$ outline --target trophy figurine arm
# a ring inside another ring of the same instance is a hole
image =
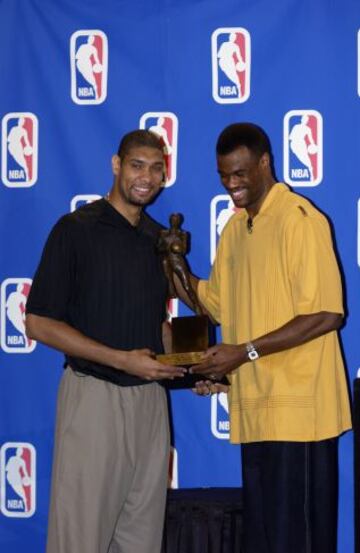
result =
[[[169,258],[164,256],[162,259],[162,263],[164,272],[167,279],[168,285],[168,297],[171,298],[175,298],[177,297],[177,293],[174,281],[174,274],[173,270],[169,261]]]
[[[183,301],[198,315],[203,315],[204,311],[199,301],[195,290],[192,285],[190,273],[186,261],[182,256],[177,254],[168,257],[172,268],[174,286],[179,297]],[[176,286],[175,281],[176,276],[180,286]]]

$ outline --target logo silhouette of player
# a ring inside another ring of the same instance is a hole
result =
[[[23,501],[25,511],[29,510],[27,503],[27,499],[25,490],[23,486],[29,486],[31,483],[31,479],[27,471],[25,460],[22,457],[23,452],[23,448],[19,447],[16,450],[16,454],[9,458],[5,468],[6,476],[7,481],[16,493]]]
[[[18,332],[24,336],[25,344],[28,345],[28,340],[26,336],[25,329],[25,309],[26,305],[27,297],[24,293],[24,284],[18,283],[15,291],[9,294],[6,303],[6,314],[8,318]]]
[[[230,81],[234,83],[238,90],[238,98],[242,96],[241,84],[239,78],[238,72],[245,71],[246,65],[242,57],[240,49],[236,41],[237,36],[235,32],[229,33],[229,40],[222,43],[218,51],[217,55],[219,62],[219,66]]]
[[[228,394],[224,392],[220,392],[218,395],[218,400],[220,404],[227,414],[229,414],[228,395]]]
[[[218,236],[220,236],[224,228],[229,220],[235,212],[234,202],[230,199],[228,203],[228,206],[220,211],[216,219],[216,227]]]
[[[16,162],[24,171],[26,176],[26,180],[29,180],[29,172],[27,162],[24,156],[28,156],[34,153],[30,143],[27,131],[24,126],[25,124],[25,118],[21,116],[18,120],[18,124],[11,129],[8,135],[7,140],[8,146],[8,150],[10,154]]]
[[[100,97],[99,96],[98,88],[95,76],[96,73],[102,73],[103,68],[100,62],[97,49],[94,44],[95,38],[94,34],[88,37],[87,43],[81,45],[78,49],[75,56],[76,62],[76,66],[78,70],[84,78],[94,89],[96,98]]]
[[[170,155],[172,152],[172,148],[169,141],[167,131],[165,127],[164,128],[165,118],[163,117],[159,117],[156,125],[151,126],[148,130],[158,135],[162,140],[164,144],[164,151],[165,155]]]
[[[313,137],[311,128],[308,126],[309,116],[304,114],[301,118],[301,122],[295,125],[292,129],[289,135],[290,147],[291,150],[300,161],[309,171],[311,181],[314,177],[312,163],[309,155],[315,154],[318,149]]]

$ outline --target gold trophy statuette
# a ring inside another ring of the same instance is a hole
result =
[[[171,320],[172,346],[172,352],[156,356],[158,360],[167,364],[188,366],[202,362],[203,352],[209,347],[210,322],[204,312],[195,292],[192,288],[188,266],[184,257],[188,251],[188,233],[180,228],[183,218],[181,214],[173,213],[169,217],[170,228],[160,231],[158,250],[162,256],[163,268],[169,284],[169,296],[173,298],[177,297],[174,279],[174,274],[178,277],[194,309],[196,316],[176,317]]]

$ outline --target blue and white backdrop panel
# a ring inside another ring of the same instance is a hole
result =
[[[171,0],[99,1],[91,0],[3,0],[0,4],[0,30],[1,206],[0,235],[1,246],[0,457],[0,551],[36,553],[44,552],[57,387],[62,371],[62,355],[24,337],[23,313],[29,288],[48,232],[59,216],[109,191],[112,180],[110,161],[122,134],[135,128],[155,128],[167,146],[168,184],[149,212],[165,224],[173,210],[184,213],[186,229],[192,234],[191,266],[196,274],[207,277],[222,228],[233,212],[233,206],[220,186],[215,164],[214,145],[219,132],[232,121],[253,121],[264,127],[272,139],[277,175],[313,201],[331,218],[344,277],[347,320],[341,334],[350,381],[360,365],[359,338],[359,278],[360,250],[358,245],[360,132],[359,128],[360,98],[358,44],[360,9],[358,1],[332,2],[325,0],[278,0],[275,4],[259,0]],[[174,432],[172,486],[241,486],[239,447],[228,444],[228,407],[225,395],[203,399],[187,391],[175,391],[171,398]],[[350,433],[341,439],[339,551],[347,553],[353,549],[352,445]],[[186,314],[185,306],[174,303],[171,311]]]

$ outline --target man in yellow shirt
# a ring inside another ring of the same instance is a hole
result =
[[[327,220],[309,201],[294,193],[284,184],[275,182],[270,141],[261,128],[249,123],[232,124],[222,132],[217,143],[217,166],[222,183],[240,212],[232,217],[223,232],[209,280],[194,281],[200,299],[213,318],[221,324],[223,343],[208,349],[204,363],[192,369],[211,381],[199,385],[199,394],[208,388],[215,392],[220,388],[216,381],[227,375],[231,383],[229,394],[231,430],[230,441],[242,444],[244,508],[244,549],[246,553],[334,553],[336,549],[337,503],[337,437],[352,426],[344,367],[336,334],[343,321],[342,286]]]

